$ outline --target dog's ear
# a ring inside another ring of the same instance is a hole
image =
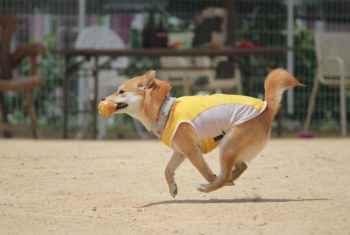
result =
[[[148,77],[149,81],[152,81],[152,85],[151,85],[150,89],[145,90],[145,97],[144,101],[145,105],[144,106],[148,108],[144,110],[146,114],[150,119],[150,120],[155,121],[157,118],[159,109],[163,102],[165,98],[168,94],[171,89],[171,85],[166,82],[161,80],[155,79],[155,71],[152,70],[147,72],[147,73],[143,76]]]
[[[138,84],[138,88],[147,89],[148,89],[152,88],[155,82],[156,72],[154,70],[150,70],[146,72],[143,76],[143,77],[142,81]]]

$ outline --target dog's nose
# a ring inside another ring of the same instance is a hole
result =
[[[106,100],[106,98],[104,97],[99,100],[102,101]]]

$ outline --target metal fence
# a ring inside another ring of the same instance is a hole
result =
[[[15,39],[13,43],[13,48],[26,42],[35,41],[41,42],[49,49],[41,61],[39,68],[46,80],[46,86],[42,89],[36,91],[35,98],[40,127],[44,133],[61,133],[63,110],[62,105],[63,99],[62,89],[64,69],[63,59],[58,55],[50,52],[51,49],[73,48],[79,32],[84,27],[94,25],[103,25],[111,29],[119,35],[128,47],[138,47],[142,45],[140,34],[146,18],[151,12],[159,13],[158,18],[168,32],[177,32],[193,30],[192,22],[196,14],[208,6],[227,7],[230,1],[210,0],[168,0],[164,1],[156,0],[143,1],[139,0],[75,0],[0,0],[0,13],[15,14],[20,18]],[[281,112],[283,121],[284,133],[297,133],[302,130],[303,123],[305,119],[308,102],[315,72],[316,64],[313,33],[317,31],[327,31],[350,32],[350,1],[344,0],[285,0],[234,0],[234,40],[237,45],[244,40],[260,46],[293,46],[293,52],[290,58],[281,58],[279,64],[283,65],[292,70],[296,77],[308,86],[304,89],[296,89],[287,95]],[[312,121],[312,129],[329,134],[339,133],[339,90],[321,86],[317,98],[317,104]],[[260,58],[252,58],[250,73],[252,83],[250,96],[260,96],[263,92],[263,81],[267,71],[265,60]],[[10,121],[17,122],[26,119],[21,96],[9,93],[6,97],[6,102],[11,108]],[[129,66],[126,70],[127,75],[132,75],[136,68],[140,71],[145,68],[157,65],[157,61],[138,61],[136,66],[131,59]],[[74,95],[78,86],[73,86],[72,92],[74,100],[70,103],[70,110],[77,110],[78,97]],[[70,116],[73,120],[70,128],[75,131],[79,123],[78,119]],[[23,73],[26,69],[26,62],[16,73]],[[292,32],[292,41],[287,35]],[[288,11],[288,3],[293,5]],[[141,67],[138,63],[144,63]],[[346,97],[350,97],[349,91]]]

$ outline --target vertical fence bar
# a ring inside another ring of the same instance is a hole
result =
[[[85,102],[84,98],[85,98],[83,94],[84,94],[86,87],[87,81],[86,76],[81,76],[79,75],[77,80],[78,90],[77,98],[78,100],[78,115],[77,113],[78,119],[78,125],[83,125],[81,124],[85,122],[86,116],[84,112],[84,102]],[[86,0],[78,0],[79,2],[78,6],[79,18],[78,23],[79,27],[78,32],[79,30],[78,36],[80,32],[81,33],[85,26],[86,22]],[[78,73],[81,74],[81,72]]]
[[[287,47],[292,49],[287,51],[287,67],[288,71],[292,74],[294,74],[294,30],[293,26],[294,20],[294,0],[288,0],[287,5]],[[293,114],[294,112],[294,89],[289,89],[287,92],[287,113],[289,114]]]
[[[63,113],[63,138],[66,139],[68,138],[68,132],[69,134],[68,125],[68,113],[69,109],[68,105],[69,87],[69,56],[67,55],[65,55],[65,68],[64,87],[64,104]]]
[[[79,26],[79,32],[85,27],[86,17],[86,0],[78,0],[79,2],[79,22],[78,20]]]
[[[95,56],[94,59],[95,59],[94,64],[94,73],[93,71],[94,77],[94,96],[93,113],[93,138],[97,138],[97,102],[99,94],[98,93],[98,83],[99,69],[98,56]]]

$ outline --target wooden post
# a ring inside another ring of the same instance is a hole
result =
[[[33,138],[37,139],[38,138],[37,127],[37,119],[35,111],[34,103],[32,95],[32,91],[31,90],[27,90],[26,92],[25,90],[25,94],[27,101],[27,105],[28,113],[31,119],[31,126]]]

